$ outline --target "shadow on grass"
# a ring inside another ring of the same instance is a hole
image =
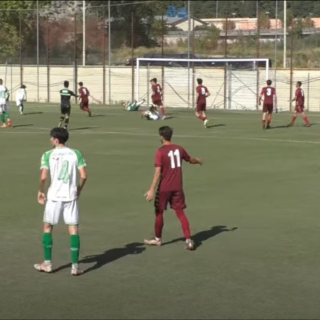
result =
[[[211,228],[197,233],[191,237],[195,244],[196,248],[200,247],[203,243],[204,242],[220,234],[220,233],[234,231],[238,229],[239,228],[235,227],[230,229],[225,226],[215,226]],[[162,246],[171,244],[182,241],[186,241],[185,240],[184,238],[178,238],[171,241],[163,243]]]
[[[44,113],[42,112],[27,112],[29,113],[24,113],[25,116],[31,115],[42,114]]]
[[[131,243],[124,246],[125,247],[111,249],[99,254],[88,256],[79,261],[79,264],[94,263],[94,265],[83,271],[85,273],[91,272],[101,268],[107,264],[122,258],[129,255],[140,254],[146,250],[143,243]],[[71,267],[71,262],[58,268],[53,271],[55,273]]]
[[[208,129],[218,127],[224,127],[227,125],[223,124],[214,124],[216,125],[211,125],[207,126]]]
[[[95,115],[95,114],[90,117],[106,117],[106,115],[100,114]]]
[[[11,126],[14,128],[25,127],[29,127],[34,125],[32,124],[23,124],[19,125],[15,125]]]
[[[91,127],[86,127],[72,128],[68,130],[70,131],[76,131],[87,130],[99,128],[97,126],[93,126]]]

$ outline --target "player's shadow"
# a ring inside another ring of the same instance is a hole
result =
[[[281,125],[277,126],[271,126],[270,129],[281,129],[288,128],[288,125]]]
[[[224,226],[214,226],[207,230],[202,231],[197,233],[191,237],[194,242],[196,248],[200,247],[203,243],[204,242],[220,234],[220,233],[234,231],[238,229],[239,228],[235,227],[230,229],[228,227]],[[161,245],[166,245],[171,244],[182,241],[186,241],[185,240],[184,238],[178,238],[164,243]]]
[[[215,124],[207,126],[208,129],[213,128],[220,127],[224,127],[227,125],[223,124]]]
[[[70,131],[76,131],[87,130],[99,128],[100,127],[94,126],[90,126],[92,127],[86,127],[72,128],[68,130]]]
[[[31,115],[42,114],[44,113],[42,112],[27,112],[29,113],[24,113],[25,116]]]
[[[99,114],[95,115],[90,116],[92,117],[105,117],[107,116],[102,114]]]
[[[83,271],[85,273],[91,272],[101,268],[107,264],[122,258],[129,255],[141,254],[142,252],[146,250],[143,243],[131,243],[124,246],[125,247],[111,249],[99,254],[88,256],[79,261],[79,264],[90,264],[94,263],[94,265]],[[58,268],[53,271],[55,273],[71,267],[71,264],[69,263]]]
[[[22,124],[20,125],[14,125],[13,128],[25,127],[29,127],[34,125],[32,124]]]

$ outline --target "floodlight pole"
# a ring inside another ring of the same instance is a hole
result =
[[[283,68],[286,68],[286,59],[287,53],[286,55],[287,38],[287,2],[288,1],[284,0],[284,24],[283,29],[284,35],[283,48]]]
[[[86,2],[87,1],[83,0],[83,55],[82,53],[83,59],[83,66],[87,65],[86,64]]]

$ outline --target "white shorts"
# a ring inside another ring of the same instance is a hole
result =
[[[20,98],[18,99],[17,97],[16,101],[16,105],[19,106],[23,104],[24,100],[23,97],[21,100]]]
[[[72,201],[68,202],[63,202],[47,200],[45,207],[43,222],[52,225],[57,225],[60,219],[61,214],[63,214],[64,221],[66,225],[78,225],[79,223],[79,214],[80,214],[77,200]]]
[[[150,116],[149,114],[149,119],[152,120],[160,120],[160,116],[159,115],[151,114]]]
[[[7,112],[8,110],[8,105],[6,104],[0,104],[0,113]]]

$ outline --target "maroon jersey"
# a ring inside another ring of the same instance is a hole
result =
[[[79,94],[81,98],[81,101],[84,102],[88,102],[88,98],[90,94],[90,93],[88,89],[84,87],[81,87],[79,90]]]
[[[198,87],[197,85],[196,91],[198,95],[197,102],[199,104],[205,104],[206,102],[206,96],[209,91],[208,90],[206,86],[200,85]]]
[[[162,89],[160,85],[158,84],[154,84],[153,86],[152,84],[152,89],[153,93],[152,97],[153,101],[158,101],[162,99]]]
[[[296,101],[297,106],[304,106],[304,90],[301,88],[297,88],[295,93]]]
[[[161,175],[160,182],[158,187],[158,191],[179,191],[183,190],[182,173],[182,160],[189,161],[190,157],[183,147],[173,144],[169,145],[164,145],[157,150],[155,158],[155,167],[161,167]]]
[[[271,87],[272,86],[269,86],[262,88],[261,93],[264,97],[264,104],[267,105],[273,105],[274,103],[274,98],[276,94],[276,92],[275,88]]]

